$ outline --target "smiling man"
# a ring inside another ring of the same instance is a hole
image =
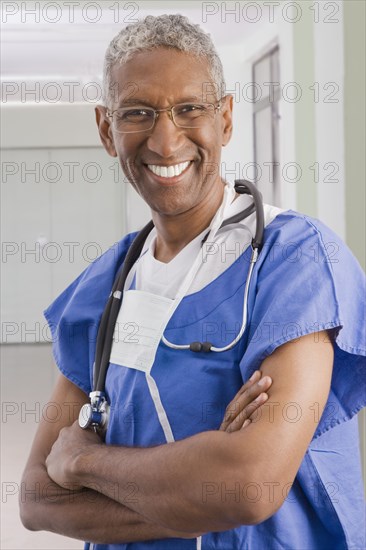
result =
[[[132,60],[123,64],[115,64],[111,70],[114,93],[117,97],[112,112],[102,107],[97,107],[97,119],[103,144],[110,155],[118,157],[129,181],[151,208],[154,223],[158,230],[155,252],[155,258],[165,262],[169,261],[187,244],[207,227],[222,201],[223,186],[219,171],[221,148],[229,142],[232,130],[232,96],[217,97],[204,91],[208,83],[212,83],[212,75],[205,59],[176,49],[160,47],[151,50],[135,53]],[[156,115],[147,113],[146,109],[157,109]],[[148,128],[154,124],[156,128]],[[135,131],[141,127],[143,131]]]
[[[258,220],[250,197],[236,194],[232,184],[220,178],[221,149],[229,142],[232,131],[232,97],[225,94],[222,67],[209,36],[179,14],[147,18],[120,31],[107,49],[105,69],[105,105],[96,107],[97,126],[106,152],[118,159],[130,183],[150,207],[153,224],[120,292],[112,286],[135,236],[130,234],[121,241],[118,255],[114,249],[106,252],[60,295],[45,313],[54,334],[54,353],[61,375],[51,399],[65,412],[56,423],[40,425],[24,474],[21,513],[24,526],[34,530],[44,529],[92,542],[94,550],[197,549],[215,550],[256,549],[322,550],[326,549],[364,548],[362,490],[356,414],[365,403],[363,387],[365,356],[363,307],[364,277],[355,259],[338,237],[318,221],[297,213],[264,205],[264,239],[256,265],[250,248]],[[102,313],[110,298],[120,305],[113,342],[108,356],[105,395],[111,409],[105,439],[91,429],[81,429],[76,419],[94,386],[94,362],[99,363],[99,348],[95,344],[95,325],[104,336]],[[330,264],[326,252],[327,241],[337,245],[337,262]],[[240,255],[222,254],[239,244]]]

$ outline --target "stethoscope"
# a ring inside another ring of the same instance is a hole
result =
[[[84,429],[91,427],[103,436],[107,428],[109,416],[109,406],[105,392],[105,384],[112,346],[116,322],[122,302],[124,288],[127,277],[134,264],[139,258],[145,242],[154,225],[151,220],[136,236],[128,251],[122,267],[114,282],[112,290],[102,316],[97,336],[95,360],[93,371],[93,391],[89,394],[90,402],[81,408],[79,416],[79,426]],[[243,335],[247,324],[247,307],[249,288],[254,267],[263,244],[264,224],[264,214],[262,198],[255,185],[246,180],[235,180],[234,185],[236,193],[252,195],[253,203],[241,212],[227,219],[221,224],[220,228],[230,224],[241,222],[255,211],[256,215],[256,231],[251,243],[252,251],[247,279],[245,285],[243,303],[243,316],[241,328],[233,341],[224,347],[215,347],[211,342],[193,342],[189,344],[177,344],[169,342],[163,334],[162,341],[166,346],[176,350],[189,350],[193,352],[223,352],[231,349],[237,344]],[[201,242],[201,248],[209,235],[209,230]]]

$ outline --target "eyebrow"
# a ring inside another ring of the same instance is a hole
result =
[[[120,107],[127,106],[131,105],[148,106],[152,108],[156,108],[148,101],[143,99],[137,98],[130,98],[132,99],[127,99],[122,101],[118,104],[117,108]],[[188,97],[182,98],[178,100],[175,104],[185,103],[194,101],[197,102],[197,101],[202,102],[202,98],[198,96],[190,96]]]

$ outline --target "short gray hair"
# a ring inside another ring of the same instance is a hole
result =
[[[169,15],[165,14],[158,16],[148,16],[144,19],[129,25],[123,29],[113,38],[108,47],[105,55],[103,81],[103,101],[106,106],[110,105],[111,97],[111,70],[116,63],[122,64],[128,61],[134,54],[159,47],[165,47],[174,48],[179,51],[192,54],[207,60],[209,70],[217,99],[221,98],[225,89],[225,83],[222,64],[209,34],[202,30],[198,24],[192,24],[187,17],[179,14]]]

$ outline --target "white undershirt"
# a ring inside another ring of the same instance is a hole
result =
[[[125,288],[130,288],[133,279],[135,276],[135,289],[174,299],[183,280],[193,262],[201,250],[201,242],[208,230],[206,229],[189,243],[168,263],[161,262],[154,257],[156,238],[156,229],[154,228],[149,235],[145,243],[139,259],[135,264],[127,279]],[[244,251],[250,244],[255,232],[255,211],[241,223],[231,224],[219,230],[213,243],[206,242],[203,246],[210,251],[206,262],[202,263],[190,288],[188,294],[199,291],[225,271]],[[248,207],[254,200],[248,195],[239,195],[227,208],[224,214],[224,219],[227,219]],[[264,205],[265,226],[269,224],[282,210],[274,206]]]

